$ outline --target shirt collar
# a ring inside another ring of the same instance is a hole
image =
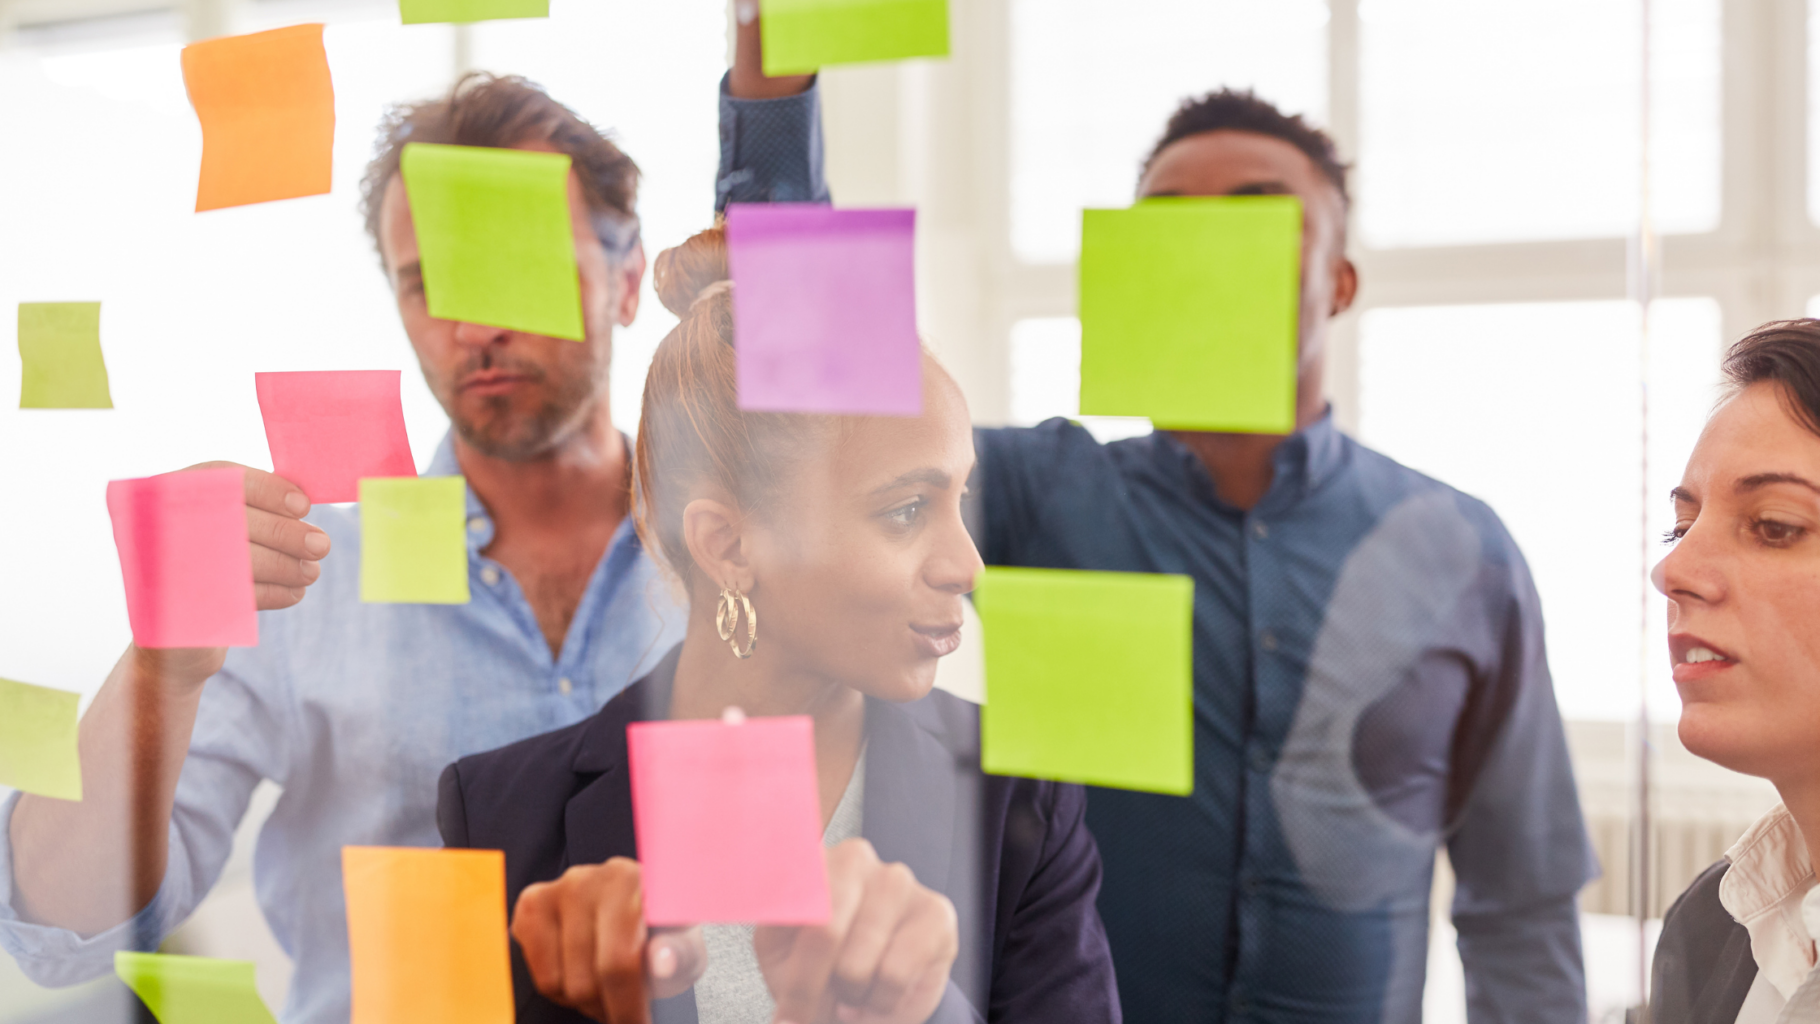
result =
[[[1727,853],[1731,864],[1720,883],[1720,902],[1733,918],[1747,929],[1758,969],[1786,1000],[1790,998],[1815,967],[1815,946],[1802,914],[1804,899],[1817,884],[1804,839],[1793,817],[1782,804],[1777,806],[1752,826]]]
[[[1295,500],[1324,485],[1345,463],[1345,445],[1343,437],[1334,424],[1332,408],[1330,404],[1316,421],[1284,438],[1271,455],[1275,472],[1271,486],[1260,506],[1270,503],[1279,495],[1290,492]],[[1205,468],[1198,456],[1166,431],[1159,430],[1154,434],[1179,458],[1204,474]]]
[[[490,513],[470,484],[465,489],[465,510],[466,536],[470,557],[476,556],[493,542],[495,526]],[[461,476],[462,471],[453,448],[453,427],[442,439],[425,472],[425,476]],[[625,447],[629,475],[636,473],[632,461],[635,448],[623,432],[619,435]],[[634,518],[628,514],[614,538],[614,544],[627,532],[635,529]]]

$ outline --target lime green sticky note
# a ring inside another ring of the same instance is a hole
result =
[[[361,598],[363,602],[457,604],[469,602],[468,555],[465,533],[466,494],[464,477],[367,478],[359,481],[361,532]]]
[[[585,337],[568,193],[571,160],[567,155],[516,150],[412,143],[405,146],[400,163],[419,246],[423,281],[431,316],[580,341]]]
[[[20,408],[61,409],[113,408],[107,373],[100,345],[100,302],[61,302],[57,303],[20,303],[18,307],[18,346],[23,366]]]
[[[1192,687],[1192,580],[1187,576],[1043,569],[987,567],[974,594],[985,648],[987,702],[981,708],[982,768],[987,772],[1182,795],[1193,788]]]
[[[124,951],[115,953],[115,973],[135,992],[161,1024],[277,1024],[256,989],[254,962]]]
[[[814,73],[818,68],[840,64],[897,60],[916,57],[943,57],[949,54],[949,17],[947,0],[759,0],[764,73],[770,76]]]
[[[1082,330],[1080,412],[1085,415],[1146,416],[1159,428],[1285,434],[1295,428],[1301,220],[1300,200],[1285,195],[1148,199],[1127,210],[1084,210],[1079,279],[1079,311]]]
[[[440,22],[465,23],[497,19],[526,18],[544,18],[549,16],[549,0],[399,0],[401,19],[404,24],[414,24]]]
[[[0,679],[0,785],[26,792],[75,802],[83,798],[77,745],[79,694]]]

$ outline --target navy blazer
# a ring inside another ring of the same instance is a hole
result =
[[[884,861],[905,863],[921,883],[950,897],[958,914],[960,948],[944,1003],[931,1020],[1095,1024],[1121,1020],[1108,943],[1095,904],[1102,873],[1097,849],[1084,825],[1085,795],[1079,786],[982,774],[978,767],[978,707],[938,690],[908,705],[866,700],[867,756],[862,831]],[[569,867],[637,855],[625,744],[628,723],[666,717],[680,649],[582,723],[455,762],[440,779],[438,825],[447,847],[498,848],[505,852],[509,907],[529,884],[555,879]],[[579,1024],[588,1018],[546,1000],[533,986],[520,949],[513,943],[513,975],[519,1024]],[[693,1024],[697,1020],[692,992],[653,1004],[657,1020]]]

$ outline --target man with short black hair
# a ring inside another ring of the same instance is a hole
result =
[[[1346,256],[1347,171],[1327,135],[1247,92],[1221,90],[1183,102],[1143,166],[1138,197],[1294,195],[1304,206],[1295,429],[1289,436],[1169,430],[1103,445],[1064,418],[1027,429],[979,429],[976,539],[988,564],[1190,575],[1194,579],[1194,791],[1188,798],[1093,788],[1087,814],[1106,868],[1099,904],[1111,941],[1127,1021],[1417,1021],[1421,1018],[1434,855],[1445,846],[1458,881],[1454,906],[1471,1020],[1582,1024],[1587,1016],[1575,896],[1595,872],[1545,656],[1539,600],[1522,555],[1490,507],[1364,447],[1335,428],[1322,388],[1331,320],[1352,305],[1359,275]]]
[[[84,801],[15,796],[0,803],[0,943],[39,984],[66,985],[111,972],[116,949],[151,950],[200,903],[218,878],[255,786],[270,779],[284,790],[260,835],[255,869],[261,910],[296,967],[283,1017],[287,1024],[346,1024],[350,1013],[349,947],[339,861],[343,845],[437,846],[436,780],[451,761],[582,720],[651,668],[682,638],[685,611],[640,545],[629,514],[631,448],[612,423],[608,402],[613,331],[635,317],[646,263],[636,216],[637,166],[601,133],[524,79],[468,75],[444,98],[394,111],[365,182],[365,212],[411,344],[452,425],[427,474],[467,478],[468,604],[363,604],[358,509],[311,508],[301,489],[270,473],[246,469],[247,514],[261,622],[257,648],[156,650],[130,646],[80,722]],[[573,161],[568,193],[586,339],[574,341],[431,317],[399,158],[410,141],[562,152]],[[803,175],[805,141],[788,137],[789,126],[815,122],[818,99],[810,78],[766,79],[758,72],[756,26],[745,27],[720,99],[729,152],[716,200],[817,199],[741,182]]]

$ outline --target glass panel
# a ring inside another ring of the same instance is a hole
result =
[[[1102,442],[1151,433],[1149,420],[1136,417],[1079,416],[1080,364],[1080,324],[1075,317],[1025,319],[1013,324],[1010,343],[1011,425],[1031,426],[1056,416],[1077,420]]]
[[[1361,0],[1361,149],[1358,167],[1359,222],[1366,245],[1386,247],[1630,235],[1637,219],[1637,139],[1640,5],[1630,0],[1543,0],[1519,5],[1476,0]],[[1706,231],[1717,227],[1719,212],[1719,0],[1658,0],[1654,5],[1653,161],[1656,228],[1665,233]]]
[[[596,126],[609,131],[641,168],[639,204],[645,251],[649,258],[713,224],[714,182],[718,159],[718,83],[727,59],[727,35],[720,5],[587,0],[553,0],[550,23],[534,20],[488,22],[472,28],[476,68],[527,75]],[[636,430],[645,375],[655,348],[676,322],[656,298],[649,273],[635,324],[616,334],[611,395],[615,423],[628,433]]]
[[[1252,89],[1288,110],[1325,122],[1327,105],[1327,4],[1322,0],[1273,0],[1268,4],[1231,0],[1150,0],[1136,5],[1077,0],[1011,0],[1011,235],[1014,254],[1029,262],[1068,262],[1078,255],[1080,208],[1125,206],[1132,199],[1141,163],[1181,99],[1225,86]]]

